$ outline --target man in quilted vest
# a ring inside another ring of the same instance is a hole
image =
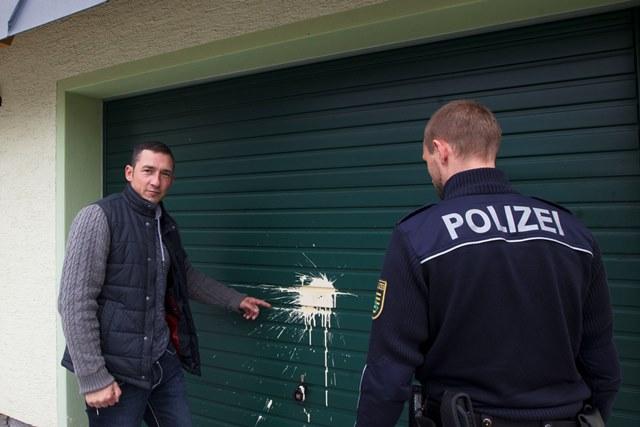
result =
[[[196,270],[191,264],[182,245],[176,223],[164,208],[162,201],[174,180],[174,157],[169,147],[159,142],[148,142],[134,147],[131,163],[124,168],[128,184],[122,193],[111,195],[82,209],[75,218],[70,230],[62,276],[58,305],[67,346],[62,364],[75,373],[91,426],[140,426],[143,419],[148,426],[191,426],[191,417],[187,402],[183,370],[200,375],[200,361],[196,334],[188,299],[227,308],[240,313],[248,320],[256,320],[262,307],[271,307],[266,301],[241,294]]]

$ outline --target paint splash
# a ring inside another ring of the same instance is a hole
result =
[[[312,345],[312,336],[313,328],[316,327],[319,319],[321,325],[325,330],[325,347],[326,345],[326,333],[331,326],[331,317],[336,306],[336,297],[338,293],[334,286],[334,281],[329,280],[325,274],[321,274],[318,276],[298,275],[298,279],[300,286],[289,288],[289,292],[298,294],[293,303],[300,307],[294,311],[293,316],[296,320],[303,320],[305,327],[305,332],[308,332],[309,338],[309,345]]]
[[[356,296],[353,294],[340,292],[334,287],[335,280],[330,280],[325,273],[311,274],[300,274],[296,275],[297,283],[289,287],[277,287],[265,285],[260,286],[289,295],[287,301],[294,308],[278,308],[288,314],[284,322],[289,323],[299,322],[304,324],[304,330],[300,339],[302,340],[308,333],[308,345],[313,345],[312,338],[314,328],[319,326],[323,329],[324,353],[324,368],[325,406],[328,406],[328,386],[329,380],[328,357],[329,331],[331,326],[333,311],[336,307],[337,295],[347,295]],[[286,328],[282,327],[278,337],[283,333]],[[311,415],[307,413],[309,420]]]
[[[263,409],[263,411],[268,413],[271,409],[273,405],[273,400],[268,398],[265,401],[265,405]],[[254,426],[254,427],[258,426],[261,422],[266,420],[266,417],[262,415],[259,415]]]
[[[322,274],[318,277],[303,275],[299,275],[300,286],[296,289],[298,293],[297,303],[301,308],[301,312],[304,319],[305,329],[309,331],[309,345],[312,345],[312,331],[314,326],[316,326],[316,318],[320,319],[324,334],[324,366],[325,406],[328,406],[328,332],[331,326],[331,319],[336,303],[337,291],[334,286],[334,281],[329,280],[325,274]]]
[[[340,294],[334,286],[335,281],[329,279],[326,274],[320,273],[318,276],[302,274],[298,274],[297,278],[300,286],[288,288],[288,292],[295,294],[294,304],[298,306],[289,316],[294,320],[302,320],[305,326],[304,331],[308,333],[309,345],[312,345],[312,337],[313,329],[319,323],[323,329],[324,347],[324,368],[325,406],[328,406],[328,356],[329,332],[333,311],[336,306],[337,295]]]

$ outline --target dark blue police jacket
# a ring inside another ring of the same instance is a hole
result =
[[[413,376],[425,386],[429,398],[439,402],[445,390],[468,392],[476,409],[485,414],[519,420],[536,420],[572,417],[590,400],[607,418],[620,382],[619,364],[612,338],[612,316],[606,279],[598,246],[590,233],[570,212],[551,203],[523,196],[512,189],[504,175],[498,169],[472,169],[455,175],[445,184],[443,202],[417,210],[399,222],[392,235],[377,288],[369,350],[361,382],[357,426],[394,426],[410,393],[410,386]]]

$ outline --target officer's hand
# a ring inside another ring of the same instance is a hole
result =
[[[243,317],[248,320],[255,320],[259,316],[260,312],[260,306],[267,308],[271,308],[271,305],[267,302],[263,300],[252,297],[246,297],[240,302],[239,308],[243,313]]]
[[[122,393],[120,388],[115,381],[108,386],[102,389],[92,392],[85,394],[85,400],[88,406],[96,408],[103,408],[115,405],[119,400]]]

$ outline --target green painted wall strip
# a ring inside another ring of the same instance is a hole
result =
[[[100,197],[102,184],[102,100],[65,92],[59,88],[57,97],[56,116],[57,120],[56,167],[56,256],[57,263],[56,286],[58,286],[64,255],[66,237],[73,217],[81,207]],[[67,370],[60,368],[57,375],[58,405],[58,426],[84,426],[86,422],[83,402],[80,398],[75,378]],[[61,360],[64,347],[64,339],[59,323],[58,325],[57,339],[58,344],[56,365]]]

